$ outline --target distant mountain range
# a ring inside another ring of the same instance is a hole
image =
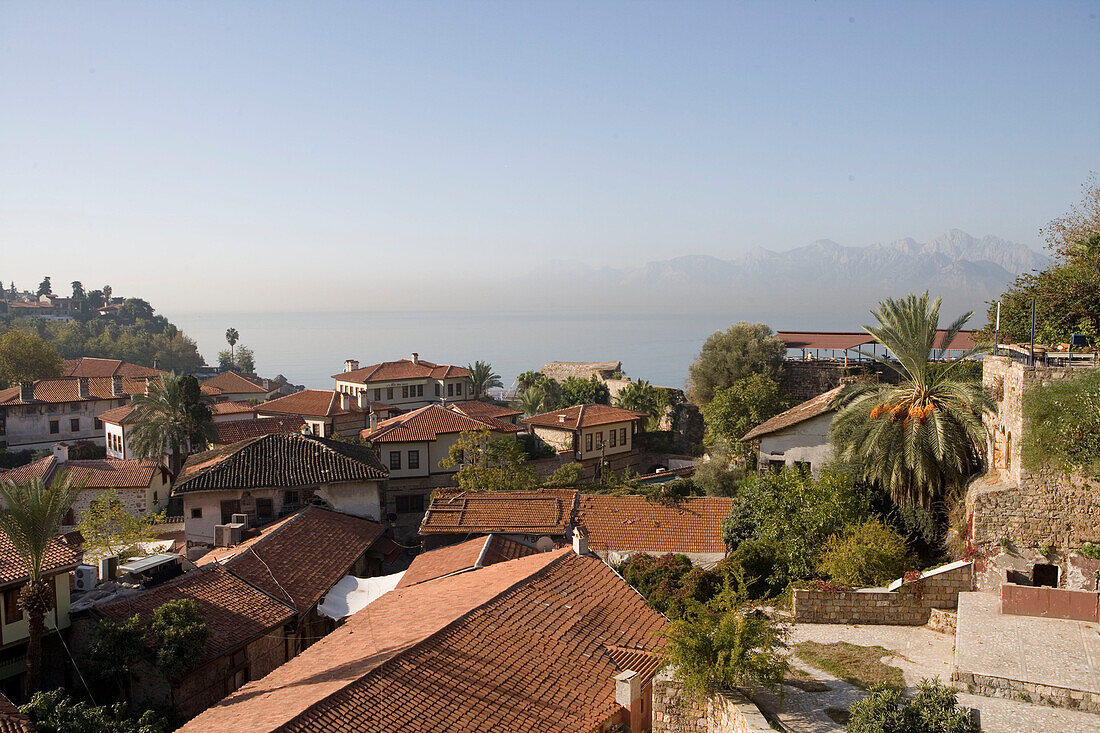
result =
[[[924,244],[909,237],[890,243],[851,248],[826,239],[780,253],[758,247],[729,260],[695,254],[624,268],[595,268],[576,263],[554,263],[528,278],[505,285],[506,292],[520,287],[514,294],[526,301],[551,297],[560,306],[568,299],[582,307],[627,307],[649,312],[666,309],[679,312],[729,310],[732,319],[747,318],[765,320],[775,326],[821,329],[853,327],[867,320],[866,312],[884,297],[927,291],[943,297],[945,318],[974,309],[974,327],[984,325],[985,302],[995,299],[1018,274],[1045,267],[1050,259],[1024,245],[989,236],[977,238],[955,228]]]

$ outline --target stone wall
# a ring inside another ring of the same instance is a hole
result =
[[[954,674],[952,678],[966,686],[968,693],[1050,705],[1100,714],[1100,693],[1080,690],[960,671]]]
[[[814,623],[923,625],[928,623],[932,609],[948,609],[957,607],[959,593],[973,591],[973,564],[969,562],[957,562],[923,573],[919,579],[898,585],[891,590],[839,591],[795,589],[793,593],[793,609],[795,622]]]
[[[679,683],[666,671],[653,678],[653,722],[652,733],[769,733],[773,730],[757,707],[741,693],[733,691],[717,694],[705,700],[696,700],[684,694]]]

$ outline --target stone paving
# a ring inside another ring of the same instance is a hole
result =
[[[825,643],[841,641],[867,646],[878,645],[896,652],[896,656],[884,658],[884,662],[902,669],[907,687],[914,688],[922,678],[937,676],[946,683],[951,679],[954,639],[949,635],[932,631],[924,627],[876,625],[794,624],[790,644],[809,640]],[[1014,699],[992,698],[960,692],[959,704],[980,709],[983,731],[987,733],[1097,733],[1100,729],[1100,715],[1022,702]],[[826,708],[845,709],[866,692],[796,660],[796,665],[810,671],[814,677],[830,687],[829,691],[809,692],[784,686],[785,696],[781,703],[774,695],[759,695],[756,700],[761,706],[777,710],[780,721],[791,733],[830,733],[844,731],[844,726],[831,720],[825,713]]]

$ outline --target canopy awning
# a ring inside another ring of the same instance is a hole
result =
[[[394,589],[404,574],[404,571],[390,575],[367,578],[360,578],[348,575],[336,583],[322,599],[317,608],[320,615],[335,619],[341,619],[356,613],[386,593]]]

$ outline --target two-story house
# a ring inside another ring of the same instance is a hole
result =
[[[634,438],[648,417],[646,413],[633,411],[602,404],[584,404],[535,415],[522,420],[538,438],[560,453],[572,453],[575,460],[582,461],[607,457],[632,452]]]
[[[273,399],[256,406],[257,418],[301,417],[310,433],[318,437],[330,438],[335,436],[356,437],[363,430],[369,428],[399,412],[388,405],[369,400],[368,391],[361,391],[357,394],[332,390],[307,389],[289,395]]]
[[[344,392],[354,396],[365,392],[369,400],[383,403],[402,410],[408,410],[434,403],[440,404],[465,401],[473,396],[470,372],[464,367],[437,364],[419,359],[418,353],[413,353],[410,358],[363,367],[355,360],[346,360],[343,373],[333,375],[336,392]]]

